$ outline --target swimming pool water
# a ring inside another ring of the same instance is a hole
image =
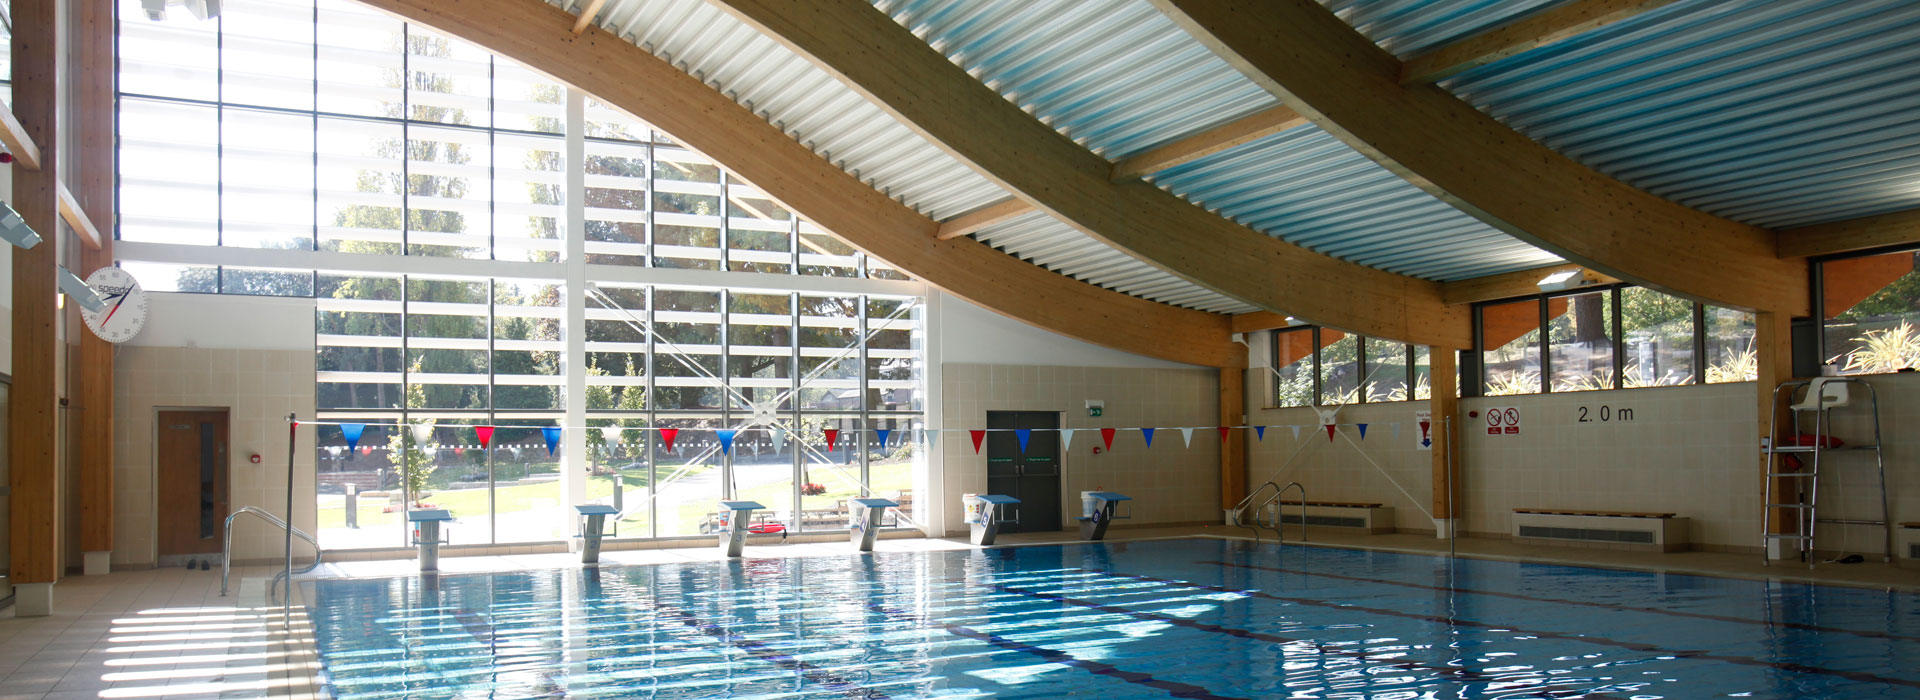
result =
[[[1920,698],[1920,594],[1692,576],[1203,539],[1158,541],[531,571],[509,573],[315,581],[307,596],[327,685],[337,698],[572,697],[671,698],[1649,698]]]

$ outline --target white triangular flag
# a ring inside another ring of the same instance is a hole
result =
[[[422,423],[420,424],[413,424],[411,427],[415,441],[416,446],[423,446],[431,440],[434,427],[432,423]]]
[[[923,429],[922,432],[927,446],[930,450],[935,447],[941,431],[937,429]]]
[[[1291,425],[1293,426],[1288,426],[1291,428],[1293,440],[1298,441],[1300,436],[1300,426],[1296,425]]]
[[[778,454],[783,451],[787,440],[786,431],[777,426],[769,426],[768,429],[771,439],[774,453]]]
[[[1194,429],[1189,427],[1178,428],[1182,435],[1185,446],[1190,448],[1191,444],[1191,439]]]
[[[621,443],[621,428],[617,426],[604,426],[599,428],[604,444],[608,446],[614,446]]]
[[[1391,429],[1394,441],[1397,443],[1400,435],[1400,422],[1391,423]]]
[[[1066,452],[1070,451],[1070,447],[1074,432],[1074,429],[1060,429],[1061,448],[1062,452]]]

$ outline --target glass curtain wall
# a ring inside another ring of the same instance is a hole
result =
[[[355,446],[337,425],[318,426],[320,537],[329,549],[404,546],[408,506],[446,507],[458,519],[448,534],[456,545],[548,541],[570,536],[562,493],[564,447],[548,448],[549,427],[586,430],[587,499],[620,507],[620,537],[697,536],[715,526],[714,502],[724,491],[768,505],[763,520],[794,530],[844,529],[848,497],[897,497],[911,520],[913,467],[925,459],[914,446],[924,409],[922,304],[916,296],[871,293],[876,280],[906,280],[676,141],[592,98],[570,130],[564,86],[470,45],[342,0],[254,0],[225,7],[217,20],[194,20],[180,7],[155,23],[134,0],[121,0],[120,241],[355,255],[327,258],[327,270],[143,262],[134,254],[123,264],[155,290],[316,297],[316,396],[322,422],[367,424]],[[431,273],[365,272],[354,262],[381,255],[434,259]],[[711,286],[659,286],[633,267],[715,272]],[[565,156],[569,139],[584,146],[584,187],[570,190]],[[848,278],[787,292],[779,275]],[[584,227],[574,234],[565,226],[569,201],[584,204]],[[748,292],[720,272],[770,275]],[[567,288],[569,264],[585,268],[590,289]],[[584,396],[566,395],[568,372],[585,374]],[[584,258],[567,260],[568,235],[581,236]],[[568,357],[568,333],[580,333],[585,355]],[[566,328],[570,306],[584,309],[584,327]],[[586,426],[567,426],[569,406],[586,413]],[[719,430],[740,431],[724,452]],[[495,427],[483,447],[478,426]]]
[[[1496,396],[1751,381],[1757,376],[1754,347],[1755,321],[1750,313],[1699,304],[1644,288],[1620,285],[1610,287],[1487,303],[1476,306],[1482,396]]]

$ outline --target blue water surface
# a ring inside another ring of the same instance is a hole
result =
[[[1758,581],[1203,539],[910,553],[315,581],[307,599],[328,687],[337,698],[1234,698],[1920,698],[1920,594]]]

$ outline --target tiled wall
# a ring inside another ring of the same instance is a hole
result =
[[[1218,424],[1217,371],[1209,369],[1127,368],[945,363],[942,368],[941,397],[946,430],[983,428],[988,410],[1061,411],[1065,428],[1197,427],[1191,447],[1185,446],[1177,430],[1156,433],[1153,448],[1146,447],[1140,431],[1118,432],[1111,452],[1092,454],[1101,441],[1097,431],[1078,432],[1063,456],[1062,513],[1071,516],[1079,512],[1078,492],[1102,488],[1135,496],[1135,523],[1219,522],[1221,515],[1219,504],[1219,439],[1210,427]],[[949,498],[986,491],[985,450],[976,455],[967,434],[950,432],[941,437],[943,492]],[[965,533],[962,510],[947,508],[946,529],[949,533]],[[1105,401],[1103,417],[1089,418],[1084,404],[1089,398]]]
[[[1464,419],[1461,470],[1463,531],[1505,537],[1515,507],[1553,507],[1598,510],[1672,512],[1693,519],[1692,540],[1707,549],[1749,551],[1757,549],[1761,513],[1754,385],[1745,383],[1462,400],[1462,410],[1482,415]],[[1267,439],[1250,450],[1249,485],[1259,485],[1300,446],[1301,454],[1278,481],[1300,480],[1315,500],[1383,502],[1396,508],[1396,526],[1408,531],[1432,531],[1431,521],[1414,505],[1426,506],[1431,492],[1431,454],[1413,447],[1413,412],[1426,409],[1426,402],[1349,406],[1340,414],[1339,423],[1370,422],[1369,436],[1358,444],[1381,468],[1376,470],[1345,437],[1331,444],[1311,427],[1318,417],[1308,408],[1254,410],[1251,422],[1273,425],[1303,424],[1302,445],[1293,441],[1289,429],[1268,429]],[[1880,396],[1881,421],[1886,438],[1887,486],[1894,522],[1920,519],[1920,435],[1908,428],[1920,419],[1920,375],[1872,377]],[[1822,517],[1878,517],[1869,456],[1841,456],[1823,469]],[[1820,547],[1838,549],[1843,534],[1851,551],[1878,551],[1878,528],[1824,526]],[[1489,436],[1483,421],[1489,408],[1519,408],[1523,423],[1520,435]],[[1834,434],[1843,438],[1866,435],[1863,413],[1838,410]],[[1249,372],[1249,397],[1262,404],[1271,395],[1257,369]],[[1402,423],[1400,438],[1391,437],[1390,423]],[[1621,408],[1632,410],[1632,420],[1620,420]],[[1602,405],[1612,420],[1600,421]],[[1590,421],[1579,422],[1583,406]]]
[[[278,515],[286,510],[287,414],[292,413],[311,419],[314,402],[314,355],[311,350],[214,349],[141,346],[121,346],[115,358],[115,544],[112,561],[116,567],[150,567],[156,560],[154,497],[156,417],[160,408],[226,408],[229,412],[230,508],[254,504]],[[294,503],[295,526],[312,533],[315,523],[312,430],[302,429],[295,451]],[[282,554],[282,535],[265,521],[245,516],[234,524],[234,560],[267,560]],[[295,541],[296,557],[305,557],[305,544]],[[260,465],[248,461],[251,454],[263,456]]]

